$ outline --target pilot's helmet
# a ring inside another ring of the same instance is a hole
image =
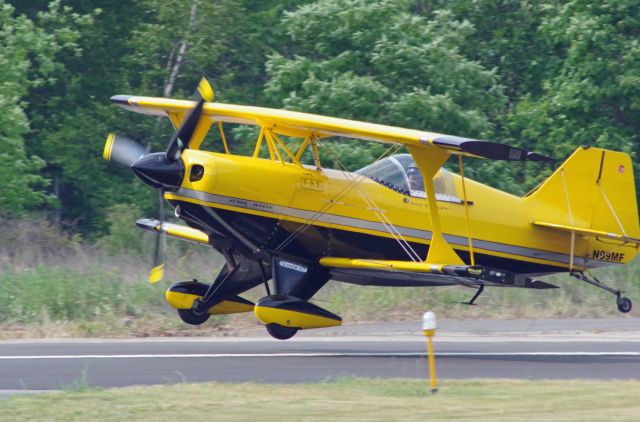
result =
[[[418,168],[414,166],[410,166],[412,167],[407,168],[406,172],[408,177],[416,176],[417,177],[421,177],[421,174]]]

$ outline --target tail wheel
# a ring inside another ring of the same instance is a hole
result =
[[[297,333],[299,329],[290,327],[283,326],[275,323],[271,323],[266,325],[267,332],[273,337],[279,340],[286,340],[291,338]]]
[[[178,309],[177,311],[179,316],[183,322],[192,325],[201,325],[209,319],[210,315],[205,312],[200,313],[196,312],[192,309]]]

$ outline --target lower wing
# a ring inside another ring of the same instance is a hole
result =
[[[369,259],[358,259],[331,257],[320,258],[320,264],[327,269],[335,279],[356,284],[386,286],[435,286],[454,285],[477,286],[485,285],[490,286],[515,287],[539,289],[557,288],[557,286],[521,275],[495,268],[479,266],[436,264],[428,264],[424,262],[397,261]]]

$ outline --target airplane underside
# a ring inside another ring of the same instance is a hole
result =
[[[167,290],[166,297],[184,322],[194,325],[203,324],[211,315],[246,312],[253,312],[266,326],[269,333],[277,339],[289,339],[300,329],[317,328],[340,325],[342,318],[308,301],[331,279],[360,285],[397,287],[461,285],[474,288],[477,293],[466,303],[473,304],[486,286],[549,289],[558,287],[528,276],[568,271],[564,267],[537,263],[515,258],[511,259],[475,252],[476,266],[451,267],[446,274],[417,273],[410,271],[362,270],[355,271],[348,268],[325,268],[317,263],[323,256],[344,256],[367,259],[407,260],[407,256],[395,239],[371,234],[296,222],[207,206],[184,201],[171,200],[176,212],[188,225],[209,234],[213,247],[223,254],[226,264],[211,285],[193,281],[176,283]],[[267,295],[255,304],[239,296],[242,292],[263,284]],[[426,256],[429,246],[423,243],[411,242],[413,249],[422,256]],[[617,292],[596,280],[587,279],[583,274],[581,280],[617,294]],[[468,261],[467,251],[456,250],[463,260]],[[468,272],[469,268],[482,268],[482,273]]]
[[[183,201],[169,201],[175,206],[179,206],[181,218],[193,227],[212,234],[215,242],[216,236],[233,240],[239,248],[249,254],[258,249],[262,255],[282,255],[310,262],[317,262],[323,256],[340,256],[367,259],[411,260],[395,238],[311,224],[306,224],[196,204]],[[526,257],[518,258],[507,258],[483,253],[475,252],[475,261],[477,265],[501,269],[515,274],[530,275],[540,275],[569,271],[564,267],[527,261]],[[424,283],[414,282],[400,284],[392,281],[385,282],[377,278],[371,283],[357,283],[388,286],[445,285],[461,283],[439,283],[437,277]],[[408,242],[416,253],[423,258],[427,256],[429,245],[417,242]],[[456,250],[464,262],[469,262],[468,251]],[[554,254],[561,264],[568,261],[568,255]],[[526,251],[532,255],[553,254],[545,251]],[[499,245],[504,251],[509,245]],[[511,246],[512,250],[525,249]]]
[[[562,267],[557,267],[501,258],[476,253],[476,261],[479,265],[500,269],[501,279],[488,277],[468,276],[452,271],[449,275],[395,271],[353,271],[337,268],[325,268],[318,264],[318,259],[326,255],[407,260],[406,256],[394,239],[315,225],[309,225],[302,230],[303,224],[204,206],[183,201],[171,201],[181,218],[191,226],[210,234],[212,245],[225,256],[226,264],[211,285],[193,281],[176,283],[169,288],[166,295],[168,302],[177,309],[184,322],[195,325],[205,322],[210,315],[253,311],[260,320],[265,323],[270,334],[279,339],[291,338],[299,329],[326,327],[341,324],[340,317],[309,302],[310,298],[331,279],[355,284],[398,287],[462,285],[476,288],[477,294],[470,302],[474,301],[486,286],[507,286],[543,289],[557,287],[550,284],[528,278],[520,273],[524,271],[537,273],[562,271]],[[261,284],[265,286],[267,296],[254,304],[238,295]],[[426,256],[429,245],[415,242],[411,245],[419,254]],[[508,271],[505,267],[519,269],[519,273]],[[466,252],[460,252],[464,260]]]

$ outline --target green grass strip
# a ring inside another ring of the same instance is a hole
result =
[[[124,388],[99,390],[74,388],[58,393],[13,396],[0,402],[3,421],[83,421],[90,420],[111,421],[134,420],[155,421],[178,420],[255,421],[265,422],[300,421],[475,421],[640,421],[640,381],[600,381],[492,380],[447,381],[442,384],[438,393],[431,396],[426,380],[343,379],[338,381],[308,384],[211,383]]]

